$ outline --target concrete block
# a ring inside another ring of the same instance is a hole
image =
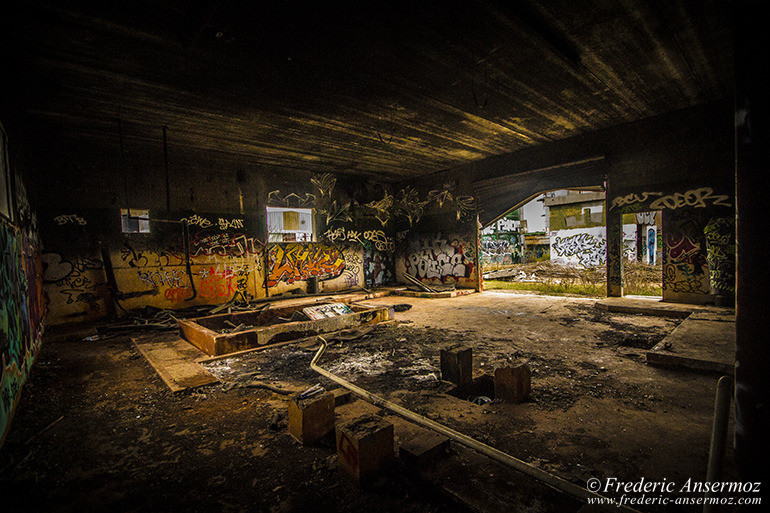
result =
[[[304,445],[311,445],[335,429],[335,395],[330,392],[325,392],[305,399],[293,398],[289,403],[289,413],[288,432],[296,439]]]
[[[469,385],[472,380],[472,348],[460,345],[453,345],[440,350],[440,360],[441,376],[442,380],[454,383],[461,387]]]
[[[433,463],[446,454],[449,448],[450,440],[446,437],[433,432],[422,432],[399,447],[399,457],[407,466],[418,469]]]
[[[509,366],[496,369],[494,379],[494,394],[495,398],[509,403],[521,403],[529,397],[531,390],[531,370],[527,364],[523,364],[516,366]]]
[[[356,482],[361,485],[366,485],[381,473],[394,460],[394,429],[393,424],[377,416],[372,415],[359,418],[336,428],[336,441],[339,466]]]
[[[352,393],[348,390],[342,387],[338,387],[330,391],[334,395],[335,403],[335,407],[340,406],[346,404],[350,402],[352,397]]]

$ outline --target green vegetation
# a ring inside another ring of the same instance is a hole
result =
[[[551,295],[576,295],[592,297],[604,297],[606,294],[606,286],[602,283],[589,285],[534,282],[518,282],[498,280],[484,280],[484,290],[517,290],[535,292]]]
[[[606,276],[604,267],[585,268],[555,265],[550,262],[533,263],[501,266],[485,266],[485,271],[502,271],[484,281],[484,290],[517,290],[556,295],[575,295],[593,297],[606,297]],[[642,295],[661,296],[662,268],[641,263],[624,261],[624,295]]]

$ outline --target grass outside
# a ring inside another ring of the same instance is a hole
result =
[[[606,276],[604,267],[588,268],[567,267],[544,262],[539,263],[519,264],[505,267],[505,271],[515,271],[514,275],[505,278],[493,277],[484,280],[484,290],[519,290],[554,295],[573,295],[593,297],[606,297]],[[658,296],[662,295],[662,270],[660,266],[652,266],[635,262],[624,261],[624,275],[623,280],[624,294]],[[485,268],[485,272],[491,270]]]
[[[606,286],[602,284],[587,285],[577,284],[548,283],[536,282],[515,282],[500,280],[484,280],[484,290],[515,290],[537,292],[550,295],[574,295],[594,297],[602,297],[606,296]]]

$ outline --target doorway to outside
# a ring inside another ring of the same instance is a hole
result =
[[[543,192],[527,202],[513,208],[500,218],[482,229],[481,235],[482,263],[485,290],[502,289],[551,294],[571,294],[596,297],[606,296],[606,217],[604,191],[593,189],[565,189]],[[659,211],[623,215],[623,244],[624,288],[626,295],[660,296],[662,292],[662,219]]]

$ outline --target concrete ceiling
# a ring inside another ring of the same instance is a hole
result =
[[[115,137],[118,118],[126,126],[167,126],[171,144],[226,152],[266,164],[394,181],[416,177],[496,155],[728,97],[734,91],[729,3],[719,0],[524,0],[515,2],[461,1],[301,2],[289,0],[271,2],[136,0],[127,3],[64,1],[25,2],[2,29],[7,75],[3,82],[3,115],[11,119],[38,120],[78,137]]]

